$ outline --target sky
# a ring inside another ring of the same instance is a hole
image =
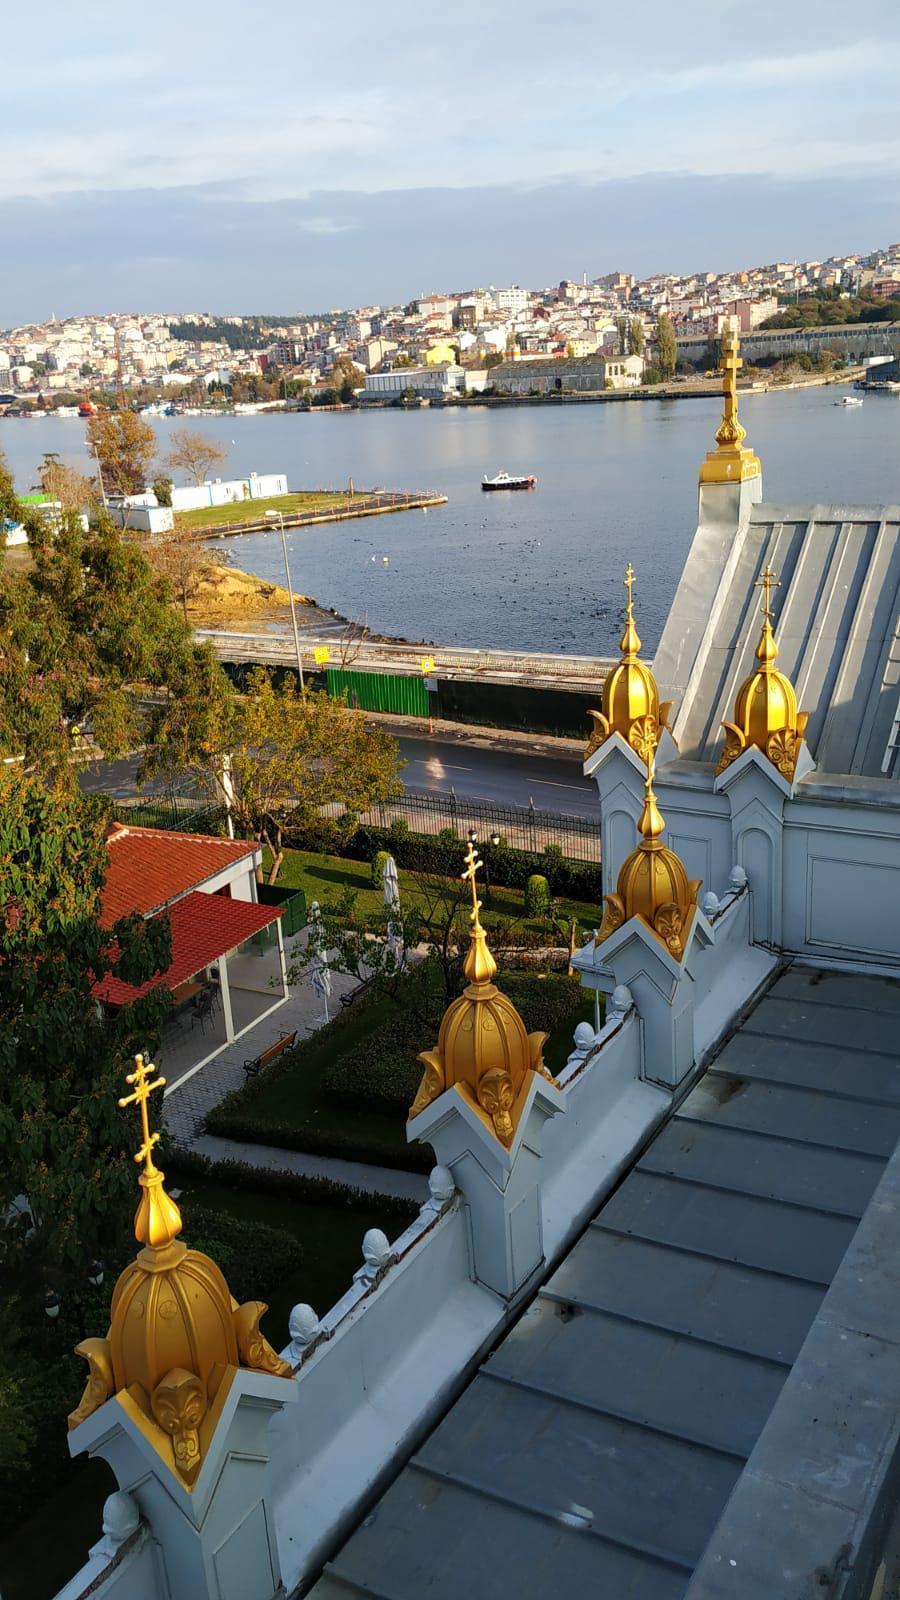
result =
[[[854,12],[843,1],[646,0],[637,8],[606,0],[572,0],[559,10],[538,0],[461,0],[442,8],[408,0],[157,0],[147,8],[95,0],[42,0],[8,9],[4,17],[3,156],[0,160],[0,327],[89,311],[309,311],[406,299],[425,291],[514,282],[532,287],[587,273],[709,270],[873,248],[900,239],[900,8],[895,0],[871,0]]]

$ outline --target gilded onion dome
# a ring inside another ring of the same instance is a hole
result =
[[[723,387],[723,417],[715,436],[717,448],[707,454],[700,471],[700,483],[733,483],[761,477],[761,462],[751,449],[742,444],[747,432],[738,419],[737,375],[743,363],[739,356],[739,337],[736,331],[729,329],[722,336]]]
[[[153,1163],[152,1152],[160,1134],[150,1134],[147,1107],[150,1092],[165,1085],[162,1077],[150,1081],[155,1069],[138,1054],[134,1071],[127,1080],[134,1090],[118,1104],[140,1106],[143,1140],[135,1160],[145,1164],[139,1179],[142,1193],[135,1219],[135,1236],[143,1248],[119,1276],[112,1298],[110,1325],[106,1338],[85,1339],[76,1349],[88,1362],[89,1376],[80,1404],[69,1416],[69,1429],[74,1428],[114,1395],[138,1424],[169,1467],[189,1489],[194,1484],[233,1377],[239,1366],[289,1378],[293,1369],[278,1357],[258,1328],[266,1306],[258,1301],[238,1307],[218,1266],[206,1254],[190,1249],[178,1237],[183,1224],[178,1208],[163,1187],[164,1175]]]
[[[603,744],[613,732],[617,732],[646,761],[655,749],[671,708],[671,701],[660,704],[656,682],[651,667],[639,658],[641,643],[634,621],[633,593],[634,571],[629,562],[624,581],[628,596],[624,628],[620,641],[621,659],[604,681],[602,693],[602,710],[589,712],[593,724],[591,736],[585,751],[585,760]]]
[[[727,740],[716,770],[721,773],[751,745],[756,745],[788,781],[792,782],[809,714],[798,712],[795,691],[789,679],[774,666],[778,651],[771,624],[770,590],[780,585],[767,565],[756,585],[763,590],[762,610],[763,622],[761,634],[755,654],[758,665],[741,686],[736,698],[733,722],[723,724]]]
[[[648,767],[643,810],[638,826],[642,841],[623,863],[618,876],[616,894],[605,895],[604,916],[595,941],[598,946],[614,931],[634,916],[639,917],[677,959],[681,959],[695,909],[700,880],[689,880],[680,857],[660,841],[665,824],[658,808],[652,784],[652,767]]]
[[[463,967],[469,985],[448,1008],[442,1020],[436,1049],[418,1055],[426,1070],[409,1114],[410,1121],[446,1090],[456,1087],[497,1138],[507,1147],[511,1144],[533,1072],[552,1080],[542,1061],[542,1049],[548,1035],[542,1032],[527,1033],[523,1021],[511,1001],[492,983],[497,969],[480,922],[481,903],[477,898],[476,873],[481,864],[470,842],[463,879],[471,883],[472,901],[470,947]]]

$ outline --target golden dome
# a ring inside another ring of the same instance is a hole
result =
[[[602,710],[588,712],[593,721],[592,735],[585,751],[585,760],[614,732],[618,732],[645,761],[649,759],[658,742],[661,729],[666,726],[671,702],[660,705],[657,686],[651,668],[638,657],[641,644],[634,621],[633,598],[634,571],[629,562],[624,581],[628,596],[624,629],[620,641],[621,660],[607,677],[602,689]]]
[[[708,453],[700,471],[700,483],[731,483],[761,477],[761,463],[753,451],[742,443],[747,433],[738,419],[737,374],[743,363],[739,356],[740,341],[737,332],[732,329],[724,333],[722,342],[723,356],[723,418],[715,436],[718,449]]]
[[[648,768],[644,805],[639,825],[642,841],[623,863],[618,876],[616,893],[605,896],[604,916],[595,942],[599,945],[616,929],[637,915],[677,959],[681,957],[694,912],[700,880],[690,880],[678,855],[662,843],[660,838],[665,826],[652,788],[652,769]]]
[[[139,1180],[142,1194],[135,1219],[135,1236],[144,1247],[120,1275],[112,1297],[110,1325],[106,1339],[86,1339],[76,1349],[88,1362],[90,1375],[81,1402],[68,1418],[71,1430],[114,1394],[136,1421],[162,1457],[189,1488],[194,1483],[235,1370],[242,1367],[290,1378],[292,1367],[280,1359],[259,1331],[259,1321],[267,1307],[260,1301],[238,1307],[218,1266],[208,1257],[177,1239],[183,1224],[177,1207],[163,1187],[164,1175],[153,1163],[152,1152],[160,1136],[149,1132],[147,1102],[151,1091],[164,1085],[162,1077],[150,1082],[154,1068],[139,1055],[128,1081],[135,1089],[118,1104],[140,1106],[143,1138],[136,1160],[145,1163]]]
[[[798,712],[795,692],[789,679],[774,666],[778,652],[771,625],[770,590],[779,583],[767,565],[758,583],[764,592],[762,606],[763,626],[755,654],[758,665],[741,686],[736,697],[734,722],[722,724],[726,734],[726,743],[716,771],[723,772],[749,745],[756,745],[784,777],[792,781],[808,717],[806,712]]]
[[[533,1071],[551,1079],[543,1065],[542,1049],[548,1034],[539,1032],[528,1034],[514,1004],[492,983],[497,969],[480,923],[475,874],[481,865],[470,842],[463,878],[471,882],[473,903],[471,941],[463,970],[469,981],[465,991],[448,1007],[441,1024],[437,1048],[418,1055],[426,1070],[409,1114],[410,1121],[443,1092],[457,1086],[467,1101],[505,1146],[510,1146]]]

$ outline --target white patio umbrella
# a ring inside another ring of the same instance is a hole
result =
[[[327,950],[324,945],[319,903],[314,900],[310,904],[310,930],[309,939],[316,956],[310,967],[310,977],[313,989],[324,1001],[324,1022],[329,1020],[328,1000],[332,992],[332,974],[327,959]]]

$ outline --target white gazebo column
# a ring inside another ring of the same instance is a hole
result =
[[[228,956],[224,955],[219,959],[219,980],[223,1011],[226,1039],[230,1043],[234,1042],[235,1034],[227,966]]]

